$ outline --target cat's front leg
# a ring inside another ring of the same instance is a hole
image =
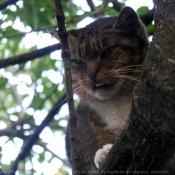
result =
[[[105,161],[108,154],[113,145],[114,144],[107,144],[103,146],[103,148],[98,150],[95,155],[94,160],[94,161],[96,168],[99,168],[102,164],[103,162],[104,164],[104,160]]]

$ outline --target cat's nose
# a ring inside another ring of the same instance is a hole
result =
[[[94,71],[95,72],[90,72],[89,71],[88,76],[91,80],[95,81],[98,74],[98,72]]]
[[[95,64],[90,64],[92,65],[88,65],[87,70],[87,75],[91,80],[95,81],[98,74],[100,70],[100,67],[99,66]]]

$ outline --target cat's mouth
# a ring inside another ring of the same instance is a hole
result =
[[[94,91],[101,90],[99,89],[109,90],[116,84],[114,83],[110,84],[95,84],[93,88]]]

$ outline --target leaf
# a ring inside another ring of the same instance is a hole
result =
[[[148,31],[152,31],[154,29],[154,25],[152,24],[150,24],[147,26],[146,27]]]
[[[64,165],[62,165],[59,169],[57,174],[54,175],[69,175],[68,171],[66,170],[65,169]]]
[[[137,13],[140,15],[144,14],[149,11],[148,6],[141,6],[143,7],[139,7],[137,10]]]

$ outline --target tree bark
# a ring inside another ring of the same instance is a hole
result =
[[[173,174],[167,171],[165,165],[172,157],[175,151],[175,77],[175,31],[174,33],[175,25],[175,0],[154,0],[155,8],[155,29],[153,38],[145,60],[143,66],[143,72],[140,81],[134,91],[133,94],[132,108],[130,114],[128,123],[111,150],[104,165],[102,166],[101,170],[105,175],[107,171],[123,172],[122,174]]]

